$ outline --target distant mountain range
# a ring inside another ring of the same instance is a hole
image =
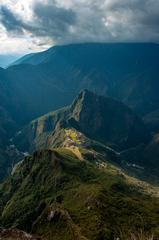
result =
[[[10,108],[12,109],[13,118],[17,118],[17,114],[19,115],[18,120],[26,123],[28,121],[49,111],[57,109],[66,105],[70,104],[74,97],[83,89],[88,89],[98,93],[104,95],[119,99],[135,109],[138,113],[143,115],[155,111],[159,108],[158,90],[158,84],[159,64],[157,60],[159,53],[159,45],[155,44],[81,44],[77,45],[58,46],[41,53],[32,54],[24,57],[18,61],[18,65],[12,66],[3,72],[3,76],[0,76],[1,84],[5,78],[5,88],[2,95],[8,95]]]
[[[4,54],[6,55],[0,55],[0,67],[5,68],[9,67],[9,65],[16,61],[16,60],[20,58],[20,56],[14,55],[10,55]]]

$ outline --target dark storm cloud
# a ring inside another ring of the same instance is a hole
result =
[[[108,4],[108,11],[114,12],[118,12],[126,16],[126,12],[127,10],[129,15],[131,12],[131,18],[132,24],[136,23],[137,24],[142,25],[152,26],[150,25],[158,26],[159,22],[159,0],[128,0],[122,0],[120,1],[112,0],[112,2],[109,6]]]
[[[15,35],[19,35],[24,34],[25,29],[26,30],[30,32],[34,32],[34,27],[30,24],[25,23],[22,19],[11,11],[5,6],[1,6],[0,9],[0,21],[5,28],[8,33],[14,33]]]
[[[121,1],[115,0],[110,1],[110,2],[107,7],[108,15],[115,15],[119,16],[119,24],[115,26],[114,24],[114,26],[117,32],[119,26],[124,26],[123,30],[121,37],[121,39],[137,41],[159,41],[159,0],[119,0]],[[127,36],[128,38],[125,36],[128,31],[129,33]],[[122,19],[125,19],[125,22],[122,21]]]
[[[88,1],[80,0],[69,0],[70,6],[59,5],[60,1],[58,0],[49,0],[43,3],[36,0],[32,6],[33,18],[32,22],[27,22],[27,23],[5,7],[1,7],[0,14],[0,18],[1,22],[8,32],[14,32],[20,34],[24,33],[25,30],[31,33],[35,37],[41,38],[40,45],[46,37],[58,43],[78,42],[95,41],[150,41],[159,42],[159,0],[86,0]]]
[[[3,6],[1,6],[0,11],[0,20],[1,22],[8,32],[13,31],[21,33],[23,32],[23,23],[19,20],[18,19],[7,7]]]
[[[69,31],[69,27],[76,24],[76,14],[72,11],[74,10],[68,10],[64,8],[60,7],[58,7],[54,4],[50,4],[46,5],[47,4],[38,3],[40,4],[34,4],[33,10],[34,14],[35,21],[37,26],[39,26],[34,30],[36,31],[35,34],[39,36],[44,36],[46,35],[54,38],[57,39],[61,37],[65,37],[65,35],[67,35]]]

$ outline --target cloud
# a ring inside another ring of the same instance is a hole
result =
[[[42,3],[34,4],[33,9],[34,16],[34,20],[36,23],[37,27],[35,27],[35,31],[34,34],[38,36],[46,36],[46,35],[52,38],[57,41],[61,41],[61,37],[62,38],[64,39],[66,35],[70,33],[70,28],[76,24],[76,16],[75,12],[71,9],[64,9],[66,8],[56,6],[55,2],[52,1],[52,3],[44,4]]]
[[[17,0],[1,0],[2,4],[0,10],[0,14],[1,30],[10,38],[14,37],[25,40],[28,40],[33,49],[37,46],[37,48],[43,46],[45,47],[52,44],[62,44],[80,42],[128,42],[132,41],[149,42],[159,42],[159,0],[75,0]]]
[[[117,33],[119,29],[123,30],[119,33],[117,39],[124,41],[133,41],[152,42],[158,42],[159,40],[159,30],[158,26],[159,22],[159,14],[158,10],[159,8],[159,0],[123,0],[119,1],[117,0],[113,0],[109,1],[109,0],[104,2],[106,2],[106,8],[108,13],[107,17],[108,21],[108,25],[112,26]],[[110,17],[111,15],[113,20],[109,19],[109,15]]]
[[[74,11],[73,10],[64,8],[56,5],[57,4],[53,1],[49,1],[51,2],[44,3],[40,2],[36,3],[33,2],[32,7],[32,17],[31,19],[27,21],[21,16],[15,13],[10,9],[9,10],[8,6],[2,5],[0,8],[0,21],[3,26],[8,34],[14,35],[16,36],[20,35],[29,34],[33,37],[49,38],[57,42],[60,41],[65,38],[66,35],[70,33],[70,30],[73,25],[75,25],[76,21],[76,15]]]
[[[68,42],[96,41],[94,42],[103,41],[115,42],[122,41],[144,41],[142,42],[150,41],[159,42],[159,11],[158,13],[159,5],[159,0],[86,0],[76,0],[78,1],[70,0],[55,0],[53,4],[53,0],[49,0],[44,3],[46,4],[41,4],[41,13],[38,17],[45,15],[45,22],[49,22],[52,17],[55,13],[55,19],[62,19],[60,14],[57,10],[57,15],[55,10],[59,5],[59,9],[65,9],[68,11],[72,11],[73,19],[77,21],[67,22],[67,31],[61,32],[61,38],[57,39],[63,43]],[[45,14],[48,7],[50,8],[50,14]],[[39,3],[35,3],[35,10],[39,5]],[[56,8],[51,8],[51,4],[54,5],[56,4]],[[62,29],[62,24],[61,27],[57,23],[58,29]],[[54,33],[50,35],[56,38],[56,34]],[[37,14],[37,10],[33,13]]]
[[[27,24],[26,24],[11,11],[5,6],[1,6],[0,11],[0,20],[2,24],[5,28],[7,32],[12,32],[16,34],[23,34],[24,30],[25,29],[29,27]]]

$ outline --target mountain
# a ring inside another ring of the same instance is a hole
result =
[[[159,131],[159,109],[157,109],[157,110],[146,115],[145,114],[144,121],[145,123],[151,132],[156,133],[158,133]]]
[[[152,137],[143,121],[129,108],[124,104],[116,100],[106,97],[100,96],[87,90],[83,90],[76,98],[70,106],[61,109],[54,112],[51,112],[39,118],[34,120],[24,128],[19,131],[18,132],[13,139],[13,143],[20,152],[26,152],[31,153],[36,150],[47,149],[53,149],[58,147],[64,147],[68,149],[81,159],[85,158],[85,149],[99,152],[103,157],[119,166],[130,175],[152,183],[158,184],[159,180],[158,178],[159,168],[157,164],[157,160],[159,156],[159,144],[157,142],[154,148],[150,148],[154,139]],[[92,154],[87,154],[89,158],[93,159]]]
[[[11,108],[12,104],[10,101],[13,99],[11,98],[10,97],[10,90],[12,89],[8,89],[7,79],[6,75],[6,71],[2,68],[0,68],[0,105],[0,135],[3,140],[6,141],[7,137],[7,135],[12,135],[16,127],[16,122],[12,117],[12,110]],[[0,142],[2,141],[1,139]]]
[[[134,109],[141,115],[149,114],[150,112],[155,111],[159,108],[158,89],[158,80],[159,68],[157,60],[159,53],[159,46],[156,44],[105,44],[92,43],[88,44],[79,44],[63,46],[56,46],[44,52],[29,55],[20,60],[18,65],[9,67],[8,69],[0,69],[0,96],[1,108],[9,115],[9,119],[15,123],[19,128],[34,119],[50,111],[55,110],[70,104],[81,89],[89,89],[102,95],[113,97],[125,103]]]
[[[112,97],[123,102],[134,110],[140,115],[144,117],[153,112],[159,109],[158,88],[158,80],[159,68],[157,59],[159,54],[159,44],[114,44],[88,43],[54,47],[44,52],[29,55],[20,60],[20,64],[4,69],[0,69],[0,107],[2,116],[0,119],[0,141],[4,147],[1,150],[4,154],[10,143],[9,139],[11,139],[15,132],[22,128],[32,120],[42,115],[70,104],[81,89],[88,89],[100,94],[100,95]]]
[[[153,87],[157,87],[158,65],[156,59],[159,53],[159,46],[154,44],[80,44],[78,45],[58,46],[41,53],[33,54],[29,60],[23,61],[20,63],[38,65],[40,60],[42,65],[53,67],[52,71],[48,71],[52,76],[56,76],[58,73],[58,78],[66,80],[67,76],[73,78],[67,81],[71,89],[74,85],[74,81],[76,84],[77,92],[74,94],[77,94],[81,88],[85,88],[95,90],[101,94],[112,96],[124,101],[141,112],[150,111],[149,109],[156,108],[156,106],[152,106],[156,99],[152,100],[151,104],[146,99],[148,94],[150,99],[158,96],[155,92],[153,97],[151,92],[156,90]],[[67,74],[62,75],[61,69],[65,70]],[[144,104],[146,100],[146,106]]]
[[[98,95],[94,93],[87,90],[83,90],[77,97],[70,106],[67,107],[54,112],[49,113],[33,121],[21,131],[14,139],[15,143],[18,147],[24,151],[28,151],[32,149],[47,148],[53,147],[60,144],[60,138],[63,144],[64,137],[67,133],[68,129],[75,129],[86,136],[88,138],[102,143],[116,150],[123,150],[134,147],[146,143],[150,140],[150,136],[143,122],[132,110],[122,103],[116,100]]]
[[[26,62],[29,63],[29,59],[32,58],[33,54],[34,56],[34,53],[30,53],[30,54],[25,55],[20,58],[19,58],[15,61],[11,63],[8,67],[10,67],[16,65],[22,64]]]
[[[158,82],[159,66],[156,60],[159,55],[159,44],[109,44],[91,43],[89,44],[79,44],[63,46],[56,46],[44,52],[30,55],[23,58],[18,65],[10,67],[4,71],[4,77],[0,77],[1,81],[5,78],[6,90],[2,92],[9,97],[9,108],[12,112],[13,118],[24,124],[37,117],[48,112],[70,104],[71,102],[81,89],[87,89],[95,91],[100,94],[119,99],[136,110],[140,114],[144,115],[153,111],[159,108],[158,90]]]
[[[145,239],[153,233],[156,238],[158,237],[158,189],[137,180],[129,177],[120,170],[107,162],[105,158],[101,163],[97,157],[94,164],[89,161],[84,159],[82,161],[76,157],[77,156],[65,148],[53,150],[43,150],[35,152],[32,156],[26,158],[17,167],[10,178],[0,186],[0,194],[1,204],[0,211],[1,215],[0,220],[1,227],[12,229],[16,228],[37,235],[42,239],[49,240],[53,238],[55,240],[61,239],[70,240],[78,239],[82,240],[87,239],[95,240],[100,239],[110,240],[121,236],[123,240],[127,240],[133,234],[140,234],[140,230]]]
[[[11,174],[0,186],[0,238],[8,240],[21,239],[58,240],[62,239],[69,240],[111,240],[118,239],[127,240],[133,236],[137,238],[142,234],[142,239],[151,239],[153,235],[157,240],[159,236],[158,229],[159,222],[158,215],[159,208],[158,204],[159,194],[159,188],[131,176],[135,175],[144,178],[153,167],[157,168],[146,152],[153,154],[154,150],[152,146],[154,141],[142,120],[129,107],[117,100],[99,95],[84,89],[76,98],[71,105],[43,116],[34,120],[22,130],[18,131],[12,141],[14,148],[19,149],[19,152],[29,151],[30,155],[25,157],[12,168]],[[144,156],[148,157],[142,159],[142,166],[136,164],[139,156]]]
[[[123,161],[122,165],[124,169],[128,171],[131,175],[132,169],[136,168],[136,169],[135,173],[133,170],[133,175],[138,177],[141,176],[143,180],[148,181],[154,184],[158,185],[159,183],[159,178],[158,180],[159,172],[159,167],[158,163],[159,155],[159,136],[157,133],[148,144],[138,146],[135,148],[128,149],[120,153],[120,156]]]
[[[0,67],[4,68],[8,67],[11,63],[18,59],[20,56],[14,55],[8,55],[4,54],[6,55],[0,55]]]
[[[7,88],[8,87],[6,83],[7,80],[5,74],[5,70],[1,68],[0,69],[0,119],[0,180],[2,180],[4,176],[8,175],[9,169],[11,169],[11,166],[17,162],[22,156],[12,145],[12,143],[10,140],[15,132],[18,126],[16,119],[13,119],[12,114],[12,108],[11,106],[9,94]]]
[[[28,54],[20,58],[14,62],[9,66],[12,66],[22,64],[27,64],[38,65],[42,63],[46,62],[51,58],[54,53],[56,47],[54,47],[52,48],[42,52]]]

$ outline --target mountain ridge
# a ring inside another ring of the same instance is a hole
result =
[[[13,139],[14,145],[21,151],[31,153],[36,150],[47,149],[51,149],[63,147],[71,151],[80,159],[89,158],[93,160],[97,155],[99,159],[107,158],[111,163],[116,164],[129,174],[145,181],[149,181],[153,184],[158,184],[159,181],[158,176],[159,169],[157,166],[157,159],[159,155],[158,146],[158,141],[153,141],[153,137],[142,120],[129,108],[124,104],[116,100],[107,97],[99,96],[87,90],[80,93],[73,102],[72,105],[54,112],[49,113],[33,121],[24,128],[20,130]],[[149,147],[153,145],[155,147]],[[151,155],[153,156],[151,160]]]
[[[53,150],[45,150],[37,151],[31,156],[26,158],[17,168],[13,175],[0,186],[0,198],[3,203],[0,209],[1,213],[0,222],[2,227],[9,228],[18,228],[29,233],[37,235],[43,239],[49,240],[51,235],[56,240],[63,238],[71,240],[76,239],[82,240],[87,239],[96,240],[100,238],[111,240],[122,235],[122,240],[127,240],[131,230],[135,234],[143,225],[140,216],[144,219],[144,226],[147,231],[142,234],[151,235],[152,230],[158,237],[158,220],[157,216],[158,206],[158,197],[154,195],[146,189],[142,183],[138,184],[125,175],[121,171],[109,164],[105,161],[105,165],[97,167],[92,163],[86,160],[82,161],[76,158],[76,156],[66,149],[57,149]],[[153,218],[153,226],[150,225]],[[139,214],[139,218],[135,217]],[[120,232],[121,228],[124,232]]]
[[[21,64],[30,64],[37,65],[42,63],[42,61],[38,61],[34,63],[33,64],[34,60],[32,59],[36,58],[34,59],[38,58],[38,56],[47,54],[46,55],[48,56],[52,54],[57,49],[62,47],[64,48],[78,46],[86,45],[87,46],[91,45],[94,46],[98,45],[105,46],[105,45],[112,46],[119,45],[117,46],[132,45],[138,45],[143,46],[141,45],[150,46],[158,46],[158,44],[156,43],[140,43],[136,42],[130,43],[105,43],[93,42],[89,42],[87,43],[77,43],[73,44],[59,45],[53,46],[48,49],[41,52],[33,53],[28,54],[23,56],[22,58],[18,59],[18,65]],[[12,67],[14,65],[17,65],[17,61],[14,63],[12,63]],[[45,63],[46,61],[47,57],[44,61]],[[27,57],[27,59],[24,58]]]
[[[70,106],[59,110],[58,111],[49,113],[34,121],[26,128],[24,128],[24,138],[29,135],[28,140],[33,136],[30,145],[34,147],[34,140],[39,137],[42,138],[46,135],[48,134],[52,139],[52,135],[55,131],[56,134],[56,128],[61,124],[61,129],[74,128],[88,137],[92,139],[97,141],[102,142],[106,145],[114,146],[114,148],[121,149],[125,148],[134,147],[139,144],[149,142],[150,136],[143,123],[140,119],[132,110],[122,103],[116,100],[102,96],[99,96],[94,93],[87,90],[83,90],[76,98]],[[18,135],[17,139],[23,138],[23,131]],[[44,138],[43,142],[49,142],[49,139],[47,140]],[[20,144],[22,141],[20,139]]]
[[[15,138],[12,139],[12,143],[16,148],[25,147],[21,151],[29,151],[28,156],[24,157],[13,169],[10,176],[0,185],[0,224],[2,228],[0,232],[0,239],[6,231],[7,235],[6,240],[14,240],[20,236],[26,239],[34,239],[49,240],[53,238],[57,240],[63,239],[68,240],[97,240],[101,239],[108,240],[118,239],[127,240],[134,233],[137,237],[141,231],[143,235],[143,239],[150,238],[153,234],[157,239],[159,236],[158,202],[159,194],[159,188],[131,176],[137,176],[141,178],[148,173],[146,167],[151,171],[150,165],[151,159],[147,158],[146,163],[142,166],[136,164],[136,158],[140,157],[143,149],[148,149],[148,153],[144,150],[143,154],[147,155],[153,151],[152,141],[158,141],[158,136],[153,140],[143,121],[138,117],[134,111],[118,100],[99,95],[88,90],[82,90],[70,106],[50,113],[32,121],[30,125],[23,129],[17,132]]]
[[[43,94],[43,99],[47,99],[45,106],[46,111],[45,112],[41,105],[41,110],[38,114],[39,109],[31,107],[30,113],[34,111],[34,115],[32,119],[53,109],[54,110],[65,105],[70,103],[80,90],[86,88],[94,91],[96,89],[97,93],[116,98],[123,101],[128,105],[136,109],[139,114],[145,114],[153,111],[158,108],[157,101],[157,95],[155,92],[157,85],[158,65],[155,60],[159,53],[159,48],[157,44],[108,44],[97,44],[78,44],[54,47],[46,51],[50,51],[50,60],[46,61],[42,64],[34,66],[28,64],[20,65],[8,68],[5,72],[9,82],[9,88],[12,87],[13,93],[17,95],[16,97],[21,98],[19,91],[19,87],[24,99],[23,108],[27,109],[30,105],[29,104],[28,97],[37,102],[37,104],[41,102],[37,94],[33,97],[31,88],[35,88]],[[49,92],[48,84],[55,96],[56,100],[52,98],[52,102],[55,101],[52,105],[42,88],[45,86],[46,91]],[[29,87],[26,83],[27,82],[22,79],[26,77],[30,83]],[[150,101],[147,100],[147,94],[149,94]],[[15,75],[15,81],[11,77]],[[13,80],[15,82],[16,88],[12,82]],[[65,96],[60,96],[64,93]],[[38,81],[39,86],[36,85]],[[33,75],[29,74],[30,71]]]

